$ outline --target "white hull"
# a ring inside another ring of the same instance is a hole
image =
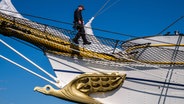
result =
[[[178,67],[168,65],[163,68],[156,68],[152,66],[148,66],[135,64],[127,64],[111,62],[105,62],[90,60],[92,61],[86,60],[78,59],[67,57],[54,55],[47,53],[46,54],[57,76],[61,82],[62,86],[65,86],[77,76],[83,73],[92,73],[96,72],[101,73],[110,73],[114,72],[125,73],[127,74],[127,78],[124,83],[120,88],[115,91],[108,92],[104,93],[97,93],[90,95],[90,96],[99,101],[105,104],[164,104],[180,104],[184,102],[184,75],[181,73],[184,73],[184,66]],[[168,43],[175,44],[179,41],[177,37],[174,38],[170,36],[166,37],[160,36],[161,37],[156,37],[145,39],[146,38],[129,41],[131,42],[141,44],[149,43],[150,42],[153,44],[159,44]],[[94,36],[93,39],[92,45],[84,47],[84,48],[95,51],[95,52],[104,53],[108,52],[112,53],[112,48],[104,44],[101,44]],[[161,51],[157,53],[150,55],[150,57],[141,57],[153,51],[147,49],[137,60],[145,61],[146,60],[149,62],[155,62],[159,61],[163,62],[167,60],[171,61],[172,55],[171,57],[166,54],[167,57],[163,60],[159,59],[154,59]],[[0,4],[0,9],[5,9],[16,12],[18,11],[13,7],[10,0],[2,0]],[[58,36],[64,36],[68,40],[70,39],[59,31],[49,31],[52,33],[56,32]],[[21,18],[23,18],[21,15],[12,13],[4,12],[4,13]],[[182,51],[181,56],[184,49],[182,46],[177,50]],[[175,47],[163,47],[169,49],[175,49]],[[90,29],[87,34],[93,34]],[[180,62],[182,60],[183,63],[183,56],[181,59],[176,61]],[[180,43],[184,43],[184,42],[181,38]],[[95,48],[100,44],[102,47]],[[93,44],[93,42],[97,43],[99,44]],[[154,41],[158,39],[160,41]],[[117,48],[117,52],[120,52]],[[164,49],[163,52],[164,54]]]
[[[174,67],[174,71],[172,67],[167,66],[161,69],[156,68],[149,66],[138,65],[132,64],[130,65],[117,63],[90,61],[61,56],[52,55],[47,53],[47,56],[57,76],[60,80],[61,81],[63,86],[67,84],[78,75],[84,73],[84,72],[88,73],[99,72],[97,73],[104,72],[108,72],[106,73],[113,72],[125,73],[127,74],[127,78],[121,88],[107,93],[99,93],[91,95],[93,98],[105,104],[123,104],[121,103],[128,104],[164,104],[162,103],[169,104],[180,104],[184,102],[184,76],[182,75],[178,75],[178,73],[184,73],[183,67]],[[170,83],[169,87],[168,83]]]

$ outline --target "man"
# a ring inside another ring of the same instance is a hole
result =
[[[83,45],[89,44],[88,45],[92,43],[88,41],[87,41],[85,32],[84,27],[84,23],[82,15],[81,11],[82,12],[84,10],[84,6],[83,5],[79,5],[77,9],[75,10],[74,15],[74,28],[78,30],[78,32],[73,40],[74,43],[79,44],[78,40],[80,37],[81,36],[83,40]]]

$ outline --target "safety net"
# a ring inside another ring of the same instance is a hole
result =
[[[6,36],[12,36],[28,42],[38,47],[45,52],[53,53],[54,54],[68,56],[72,56],[76,55],[87,59],[98,60],[102,60],[118,62],[136,62],[140,63],[161,64],[172,64],[183,65],[184,63],[183,41],[182,39],[183,35],[181,33],[177,36],[171,36],[174,37],[176,41],[174,42],[165,42],[165,40],[157,41],[161,38],[154,38],[154,40],[149,40],[153,38],[141,37],[142,40],[138,39],[131,40],[127,41],[123,40],[119,40],[97,36],[89,34],[86,34],[87,38],[91,43],[90,45],[83,45],[82,40],[79,40],[79,44],[72,43],[72,39],[75,37],[76,31],[60,28],[39,23],[28,20],[15,17],[2,13],[0,13],[0,33]],[[141,41],[133,41],[135,40],[139,40]],[[169,37],[167,36],[161,36],[164,37]],[[157,37],[156,35],[152,37]]]

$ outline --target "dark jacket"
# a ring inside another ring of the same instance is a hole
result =
[[[73,20],[74,26],[73,27],[74,29],[78,29],[82,27],[83,27],[83,23],[81,24],[78,23],[79,19],[82,23],[83,21],[83,19],[82,14],[80,10],[76,9],[74,13],[74,22]]]
[[[74,22],[78,22],[80,20],[82,23],[83,21],[83,19],[82,14],[80,10],[76,9],[74,13]]]

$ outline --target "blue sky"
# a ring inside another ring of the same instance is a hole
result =
[[[163,29],[169,25],[179,17],[184,16],[184,10],[183,3],[184,5],[184,0],[120,0],[117,4],[113,6],[95,18],[92,24],[92,27],[131,35],[139,37],[142,36],[147,36],[154,35],[158,33]],[[49,83],[35,76],[4,60],[0,59],[0,104],[61,104],[66,103],[71,104],[71,102],[64,101],[50,96],[46,96],[39,93],[33,91],[35,86],[43,86]],[[79,4],[83,4],[86,9],[83,13],[84,19],[86,23],[101,7],[107,0],[20,0],[11,0],[17,10],[21,13],[42,17],[65,22],[72,23],[73,19],[73,12]],[[54,75],[50,64],[48,60],[44,54],[40,51],[19,42],[11,38],[0,35],[0,38],[32,60],[40,66],[45,69],[49,72]],[[9,58],[26,67],[43,75],[38,69],[33,66],[14,53],[4,45],[0,44],[0,54]],[[41,22],[42,23],[60,27],[62,28],[71,29],[72,25],[61,24],[47,21],[25,16],[27,18],[33,21]],[[167,30],[173,33],[173,31],[178,30],[184,34],[184,19],[175,25]],[[104,32],[95,31],[95,35],[98,35],[106,37],[112,37],[118,39],[124,37],[113,34],[109,34]],[[117,0],[111,0],[107,6],[107,7],[116,1]]]

